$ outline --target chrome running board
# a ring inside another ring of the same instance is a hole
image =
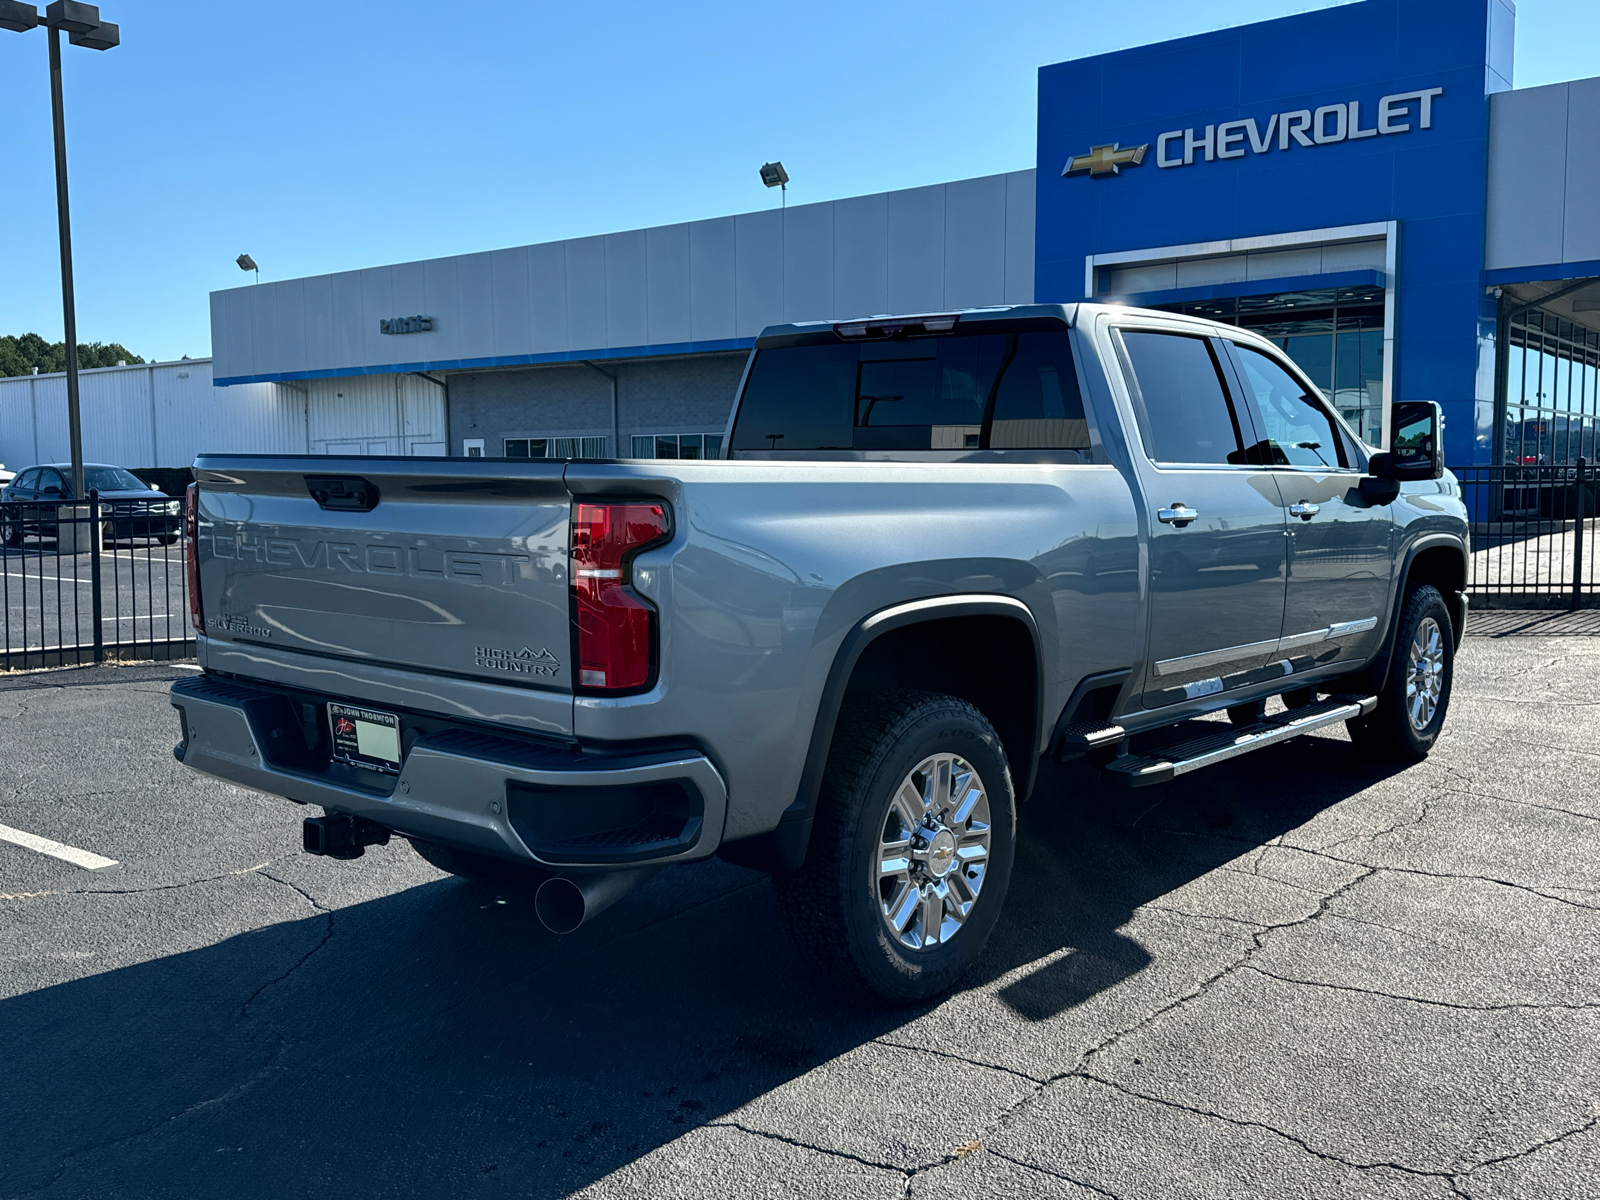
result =
[[[1369,714],[1377,705],[1377,697],[1339,696],[1287,711],[1247,727],[1235,727],[1180,743],[1153,755],[1127,754],[1112,761],[1103,771],[1106,780],[1132,789],[1169,781],[1181,775],[1279,743],[1311,731]]]

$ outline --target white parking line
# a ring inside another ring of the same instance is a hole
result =
[[[46,855],[66,861],[87,870],[96,870],[115,865],[116,861],[45,838],[0,825],[0,839]]]
[[[59,583],[66,585],[77,583],[82,586],[92,586],[92,579],[75,579],[69,574],[64,574],[58,578],[53,576],[27,575],[5,572],[9,578],[44,584]]]

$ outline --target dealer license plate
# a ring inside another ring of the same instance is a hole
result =
[[[330,703],[328,709],[335,759],[376,771],[398,772],[401,760],[399,719],[395,714],[359,707]]]

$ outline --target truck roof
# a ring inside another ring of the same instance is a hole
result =
[[[1089,304],[1037,304],[1002,306],[903,314],[883,314],[852,319],[778,324],[765,327],[757,340],[756,349],[807,344],[903,337],[934,336],[955,331],[997,333],[1052,326],[1074,326],[1087,311],[1113,308],[1124,315],[1148,312],[1163,319],[1207,326],[1233,337],[1247,335],[1256,340],[1251,331],[1198,316],[1121,305]]]
[[[950,310],[899,315],[883,314],[851,319],[778,324],[765,327],[755,343],[758,349],[799,344],[815,341],[832,341],[901,336],[925,336],[949,332],[959,327],[967,332],[974,325],[981,325],[989,332],[1000,332],[1007,326],[1048,324],[1072,326],[1078,305],[1031,304]]]

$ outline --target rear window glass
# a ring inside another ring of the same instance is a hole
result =
[[[996,449],[1089,449],[1091,442],[1071,352],[1069,334],[1063,333],[1025,333],[1018,336],[1014,355],[1005,370],[996,394],[989,446]]]
[[[745,389],[731,445],[736,450],[847,450],[851,448],[859,346],[844,344],[792,347],[763,350],[756,355]]]
[[[778,348],[758,352],[743,395],[731,443],[732,450],[853,450],[960,451],[993,448],[1031,449],[1086,449],[1090,442],[1067,333],[986,334]],[[985,437],[985,417],[991,415],[992,437]]]

